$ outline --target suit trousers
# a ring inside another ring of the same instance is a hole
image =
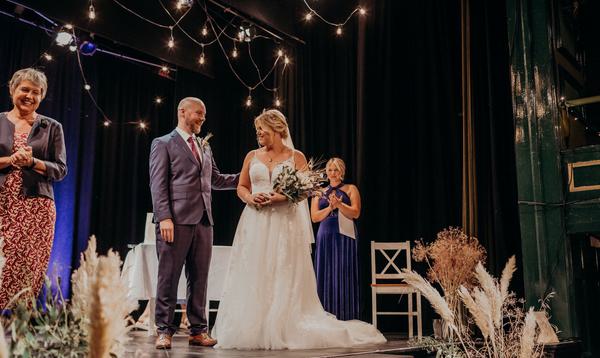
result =
[[[177,301],[177,288],[184,262],[186,267],[187,291],[187,314],[190,325],[190,334],[194,335],[208,331],[208,318],[206,314],[207,292],[207,282],[213,243],[213,228],[210,224],[205,211],[200,223],[193,225],[182,225],[174,224],[174,240],[170,243],[165,242],[160,235],[159,224],[156,224],[156,234],[157,240],[156,245],[158,257],[158,274],[155,319],[158,332],[173,335],[178,328],[174,325],[174,313]]]

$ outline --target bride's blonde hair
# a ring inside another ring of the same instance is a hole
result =
[[[254,123],[255,127],[261,124],[267,126],[273,130],[281,135],[282,139],[286,139],[289,134],[288,125],[285,117],[279,110],[273,109],[263,111],[260,115],[255,118]]]

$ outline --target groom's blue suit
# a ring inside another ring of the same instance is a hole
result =
[[[159,333],[174,334],[177,327],[173,324],[174,313],[177,297],[177,287],[182,268],[185,262],[187,282],[187,314],[190,322],[192,335],[207,331],[206,298],[207,279],[211,256],[213,238],[211,200],[211,189],[222,190],[235,189],[239,178],[239,174],[221,174],[214,161],[210,147],[199,145],[201,160],[201,164],[196,160],[189,145],[175,129],[170,134],[154,139],[152,143],[150,157],[150,184],[157,237],[157,251],[159,259],[156,310],[156,322]],[[170,243],[165,242],[160,235],[159,222],[166,219],[172,219],[174,226],[174,240]]]

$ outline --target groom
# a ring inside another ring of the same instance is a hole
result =
[[[153,140],[150,155],[150,184],[155,223],[157,223],[157,236],[158,270],[156,312],[155,317],[158,335],[155,344],[156,349],[170,349],[172,337],[177,328],[174,324],[174,311],[176,303],[178,283],[182,268],[185,262],[187,282],[187,313],[190,325],[189,345],[213,346],[218,342],[209,336],[206,312],[206,300],[207,280],[212,249],[213,235],[213,221],[211,207],[211,189],[223,190],[236,189],[239,175],[221,174],[214,161],[211,150],[206,141],[200,141],[196,136],[205,120],[206,108],[200,98],[188,97],[181,100],[177,109],[178,125],[171,133]]]

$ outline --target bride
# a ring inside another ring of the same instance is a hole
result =
[[[323,309],[317,294],[315,275],[311,261],[310,250],[313,234],[306,201],[296,205],[290,205],[282,194],[274,193],[272,183],[285,165],[303,169],[307,162],[302,152],[293,149],[286,120],[282,113],[276,110],[267,110],[256,118],[254,123],[260,148],[249,152],[244,161],[237,191],[238,197],[247,204],[240,218],[235,235],[228,274],[225,280],[223,295],[212,334],[218,341],[217,348],[258,349],[303,349],[350,346],[385,342],[383,335],[372,325],[359,321],[340,321]]]

